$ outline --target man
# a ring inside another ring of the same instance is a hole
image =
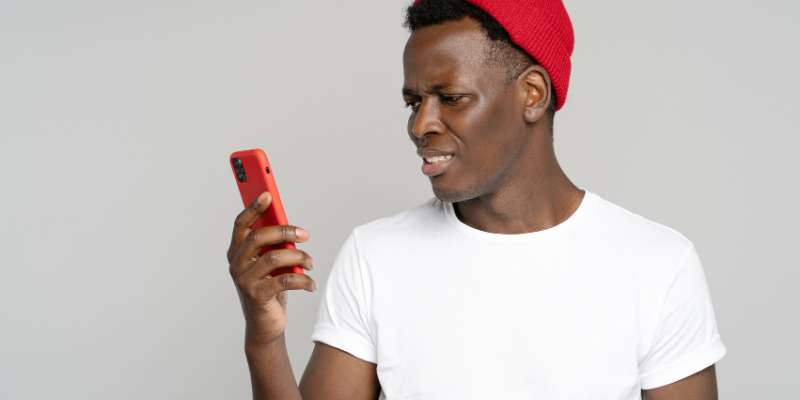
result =
[[[411,109],[407,130],[422,159],[422,172],[429,177],[435,197],[404,212],[355,227],[338,253],[327,284],[312,337],[316,344],[298,389],[284,345],[285,290],[316,288],[308,275],[284,274],[272,279],[265,274],[281,266],[302,264],[311,269],[312,259],[301,250],[278,250],[255,258],[259,246],[287,241],[303,242],[309,233],[292,226],[273,226],[254,231],[247,228],[270,203],[267,193],[237,217],[229,252],[230,270],[239,291],[247,324],[246,351],[256,399],[641,399],[717,399],[714,363],[725,355],[699,257],[691,241],[678,232],[615,205],[593,192],[576,187],[559,167],[553,148],[553,117],[566,101],[574,34],[566,11],[559,0],[422,0],[409,7],[406,24],[412,32],[404,52],[404,100]]]

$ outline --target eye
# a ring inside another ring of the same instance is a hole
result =
[[[412,111],[416,112],[418,109],[420,105],[420,102],[416,100],[412,101],[405,101],[405,107],[410,108],[411,108]]]
[[[460,99],[464,97],[463,95],[441,95],[440,98],[442,102],[443,103],[449,105],[456,105]]]

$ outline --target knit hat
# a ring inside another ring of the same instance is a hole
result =
[[[574,34],[570,18],[561,0],[465,0],[489,14],[507,31],[511,40],[536,60],[549,74],[556,97],[556,104],[555,109],[559,110],[565,102],[567,95],[571,66],[570,58],[574,48]],[[415,5],[424,0],[414,0]]]

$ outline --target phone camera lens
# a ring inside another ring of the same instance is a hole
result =
[[[242,160],[238,158],[231,158],[231,162],[233,166],[235,174],[237,178],[240,182],[246,182],[247,178],[246,173]]]

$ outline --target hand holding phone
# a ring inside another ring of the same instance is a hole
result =
[[[272,168],[264,151],[257,148],[255,149],[243,150],[235,152],[230,155],[230,162],[243,203],[245,207],[253,203],[258,196],[265,191],[269,192],[272,198],[271,206],[267,208],[264,212],[252,225],[252,230],[267,226],[276,225],[288,226],[286,214],[279,193]],[[270,250],[281,249],[295,249],[294,243],[288,242],[273,244],[259,250],[258,255],[260,256]],[[274,276],[285,273],[304,273],[301,265],[283,267],[274,271],[269,275]]]
[[[246,333],[246,345],[258,346],[270,343],[281,336],[286,326],[286,290],[304,289],[310,292],[316,291],[316,283],[302,271],[313,268],[313,260],[307,253],[296,248],[294,243],[308,241],[308,233],[303,229],[288,224],[268,161],[264,152],[260,148],[231,153],[230,161],[245,208],[235,219],[231,241],[227,254],[230,272],[237,289],[247,324]]]

